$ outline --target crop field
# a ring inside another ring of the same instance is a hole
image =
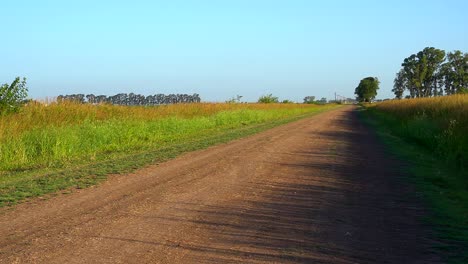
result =
[[[422,192],[426,201],[433,210],[431,221],[436,224],[441,241],[447,241],[447,245],[441,244],[441,248],[447,251],[447,255],[460,255],[460,249],[457,253],[456,245],[466,245],[468,241],[468,182],[468,136],[468,93],[441,97],[400,100],[385,101],[374,106],[368,106],[367,111],[371,117],[381,136],[388,144],[393,153],[405,161],[408,166],[407,171],[411,180],[415,182],[418,190]],[[467,258],[466,250],[462,255]]]
[[[64,103],[40,104],[34,103],[25,106],[17,113],[0,117],[0,184],[1,204],[9,204],[25,198],[37,196],[72,186],[81,187],[93,184],[109,173],[118,173],[175,156],[180,153],[226,141],[260,131],[297,118],[337,107],[337,105],[322,106],[299,104],[216,104],[212,103],[167,105],[154,107],[103,105]]]

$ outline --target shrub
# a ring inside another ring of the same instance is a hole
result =
[[[272,94],[267,94],[269,95],[265,95],[261,96],[258,100],[258,103],[279,103],[279,101],[278,97],[273,96]]]
[[[2,115],[13,112],[17,112],[24,103],[27,96],[26,78],[21,79],[18,76],[10,85],[4,84],[0,86],[0,115]]]

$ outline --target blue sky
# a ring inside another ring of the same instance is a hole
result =
[[[281,98],[300,101],[307,95],[332,99],[334,92],[351,98],[359,80],[368,76],[375,76],[382,80],[378,98],[392,97],[393,79],[404,58],[430,45],[450,52],[456,49],[468,52],[468,1],[441,0],[411,1],[386,1],[240,0],[212,1],[205,0],[137,1],[46,1],[2,0],[0,32],[3,39],[0,43],[0,83],[10,82],[17,76],[27,76],[30,98],[41,98],[74,93],[114,94],[122,92],[147,94],[162,93],[199,93],[205,101],[223,101],[236,95],[242,95],[246,101],[254,101],[261,95],[271,93]]]

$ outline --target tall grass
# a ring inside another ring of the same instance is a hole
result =
[[[10,172],[48,168],[60,168],[76,162],[85,162],[103,159],[112,154],[119,153],[128,153],[162,147],[173,143],[191,140],[230,129],[266,122],[317,111],[320,107],[308,105],[288,104],[189,104],[169,105],[154,107],[135,107],[104,105],[93,105],[66,103],[45,105],[45,104],[28,104],[17,114],[0,117],[0,175],[5,175]]]
[[[432,210],[429,216],[430,222],[433,223],[440,243],[437,248],[442,250],[450,263],[468,263],[468,176],[467,172],[468,158],[468,94],[429,98],[385,101],[367,109],[364,113],[370,114],[369,122],[375,126],[381,137],[389,145],[389,150],[407,162],[406,172],[409,178],[415,185],[419,193],[423,194],[424,200]]]
[[[375,110],[385,117],[392,126],[394,132],[412,142],[420,145],[431,151],[437,156],[451,164],[459,167],[465,170],[468,162],[468,94],[460,94],[458,95],[430,98],[385,101],[375,106]]]

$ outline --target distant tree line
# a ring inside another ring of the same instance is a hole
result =
[[[327,103],[327,99],[324,97],[323,97],[319,100],[314,100],[317,98],[314,96],[306,96],[305,98],[304,96],[303,103],[306,104],[325,104]]]
[[[447,53],[443,50],[437,49],[433,47],[426,47],[425,49],[404,59],[401,70],[396,75],[394,82],[394,86],[392,90],[397,98],[401,99],[405,91],[409,92],[408,98],[426,97],[448,95],[458,93],[464,93],[468,92],[468,54],[458,50]]]
[[[111,96],[89,94],[87,95],[82,94],[62,95],[58,96],[57,99],[58,102],[69,101],[80,103],[98,104],[107,103],[116,105],[137,106],[148,106],[168,104],[187,103],[199,103],[201,100],[199,94],[187,95],[189,94],[171,94],[167,95],[163,94],[158,94],[146,96],[138,94],[130,93],[131,94],[124,93],[121,93]]]

